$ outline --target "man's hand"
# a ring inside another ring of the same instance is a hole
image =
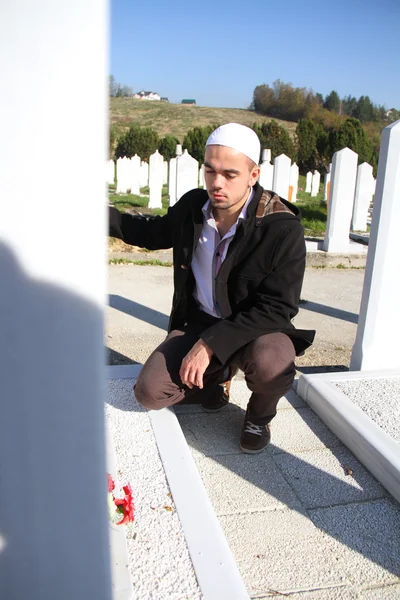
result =
[[[182,382],[184,384],[191,389],[195,386],[198,386],[201,390],[203,387],[203,376],[205,371],[210,363],[213,352],[205,342],[200,338],[185,357],[182,362],[179,374]]]

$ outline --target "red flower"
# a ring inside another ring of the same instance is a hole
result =
[[[132,491],[130,484],[129,483],[122,488],[125,494],[125,498],[115,498],[114,501],[117,508],[117,512],[123,515],[123,519],[116,524],[120,525],[134,521],[134,505]]]
[[[110,474],[107,474],[108,480],[108,492],[112,493],[111,492],[115,489],[115,484]]]

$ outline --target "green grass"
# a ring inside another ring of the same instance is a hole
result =
[[[143,208],[147,210],[143,211],[138,210],[138,212],[145,212],[145,214],[156,215],[162,216],[166,214],[169,206],[168,186],[164,184],[162,191],[162,209],[148,209],[149,196],[141,196],[129,194],[121,194],[109,193],[109,202],[115,206],[121,212],[128,212],[134,209],[138,209]],[[147,188],[142,188],[140,192],[144,193],[150,189]]]
[[[327,206],[323,199],[323,184],[320,185],[320,189],[318,194],[316,197],[312,197],[304,191],[306,184],[306,176],[299,176],[299,188],[300,188],[297,194],[297,200],[296,205],[301,209],[302,217],[302,223],[305,230],[306,237],[321,237],[325,235],[327,218]]]
[[[122,258],[113,258],[109,260],[109,264],[131,264],[143,266],[157,266],[170,267],[174,264],[169,261],[161,261],[157,259],[137,260],[133,260]]]
[[[182,142],[188,130],[196,126],[203,127],[203,126],[236,122],[249,126],[255,122],[261,123],[272,119],[247,109],[233,108],[220,108],[196,106],[188,106],[172,103],[143,101],[129,98],[110,98],[109,117],[118,137],[127,131],[133,123],[154,128],[160,137],[170,134],[176,137]],[[284,121],[276,119],[293,137],[297,126],[295,122]]]

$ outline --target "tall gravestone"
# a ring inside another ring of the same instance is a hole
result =
[[[290,177],[291,159],[284,154],[282,154],[274,159],[274,170],[273,177],[272,190],[282,198],[287,199],[289,194]]]
[[[324,200],[327,204],[329,201],[330,190],[331,184],[331,173],[330,171],[324,174]]]
[[[177,201],[187,192],[198,187],[198,161],[189,155],[187,150],[185,149],[182,155],[177,157]]]
[[[128,190],[131,189],[131,163],[129,158],[125,157],[118,159],[116,165],[117,184],[116,189],[117,193],[127,193]]]
[[[157,151],[151,155],[149,159],[149,201],[148,208],[162,208],[162,191],[164,167],[163,162],[163,156]]]
[[[358,155],[347,147],[334,154],[332,165],[331,188],[326,233],[323,245],[325,251],[340,253],[349,251],[349,238],[350,224],[352,213],[356,179]]]
[[[373,167],[367,163],[363,163],[358,166],[355,193],[351,229],[354,231],[367,231],[367,223],[368,211],[372,199],[373,193],[374,178],[373,177]]]
[[[319,171],[315,170],[312,175],[311,191],[311,195],[312,197],[316,197],[317,196],[319,192],[320,182],[320,175]]]
[[[141,163],[141,159],[136,153],[135,156],[131,158],[130,167],[129,166],[130,185],[131,193],[137,195],[140,193],[140,183]]]
[[[0,426],[0,593],[1,600],[77,600],[81,599],[112,600],[109,562],[104,412],[105,384],[103,321],[106,275],[105,260],[106,212],[104,204],[104,172],[107,132],[107,91],[108,9],[104,0],[44,0],[38,3],[24,0],[2,3],[0,23],[1,113],[1,137],[10,143],[0,145],[0,340],[0,395],[2,403]],[[77,144],[76,131],[84,131],[92,146],[88,154],[84,144]],[[28,101],[15,82],[23,82],[33,101]],[[46,161],[46,185],[43,185],[43,156]],[[20,147],[28,159],[21,159]]]
[[[142,161],[140,168],[140,187],[147,187],[149,184],[149,164],[146,162]]]
[[[264,163],[270,163],[271,161],[271,150],[269,149],[263,149],[262,151],[262,155],[261,162]]]
[[[298,184],[299,174],[299,168],[297,164],[295,163],[294,162],[292,166],[291,164],[290,173],[289,195],[288,200],[291,202],[296,203],[297,199]]]
[[[382,135],[373,213],[364,281],[357,332],[350,365],[351,370],[400,369],[400,354],[398,344],[400,336],[400,320],[398,316],[398,308],[400,304],[400,255],[398,246],[400,214],[400,120],[383,129]]]
[[[177,159],[172,157],[169,162],[169,169],[168,186],[169,202],[169,206],[173,206],[176,202],[176,169],[177,169],[176,165]]]
[[[199,188],[203,188],[205,187],[204,168],[204,164],[200,166],[199,173],[199,179],[198,186]]]
[[[163,185],[166,185],[168,182],[168,161],[164,161],[163,164]]]
[[[313,174],[310,170],[306,175],[306,187],[305,192],[307,193],[311,193],[312,185],[312,180]]]

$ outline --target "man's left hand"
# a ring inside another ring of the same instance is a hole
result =
[[[203,375],[210,363],[213,352],[209,346],[200,338],[194,345],[187,355],[183,359],[179,373],[182,383],[191,389],[195,386],[198,386],[201,390],[203,387]]]

